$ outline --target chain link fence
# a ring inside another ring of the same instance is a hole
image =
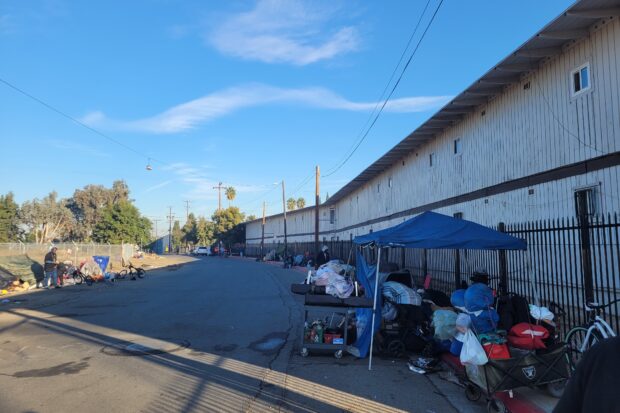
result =
[[[110,256],[110,269],[119,269],[131,259],[135,253],[135,246],[131,244],[114,245],[108,244],[80,243],[72,243],[58,243],[53,245],[58,248],[57,255],[59,262],[71,261],[74,265],[78,265],[84,261],[92,260],[92,257],[97,255],[106,256]],[[16,257],[25,256],[38,263],[43,264],[45,254],[46,254],[53,244],[12,243],[0,243],[0,266],[2,261],[12,257]]]

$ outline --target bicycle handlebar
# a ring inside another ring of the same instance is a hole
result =
[[[586,309],[595,310],[599,310],[610,306],[618,302],[620,302],[620,299],[616,299],[606,304],[599,304],[595,302],[590,303],[586,303]]]

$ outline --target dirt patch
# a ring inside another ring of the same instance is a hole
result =
[[[129,261],[135,266],[139,266],[146,269],[151,269],[167,267],[171,270],[175,270],[180,268],[183,265],[190,262],[196,261],[196,259],[192,257],[183,255],[161,255],[149,254],[141,258],[133,258]]]

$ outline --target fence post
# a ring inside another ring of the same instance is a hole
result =
[[[423,256],[423,270],[422,279],[424,280],[425,278],[428,274],[428,269],[427,250],[425,249],[422,250]]]
[[[459,289],[461,285],[460,261],[460,250],[456,248],[455,253],[455,266],[454,270],[455,280],[455,289]]]
[[[587,212],[588,210],[587,199],[584,195],[577,198],[580,213],[578,218],[580,232],[581,254],[581,260],[583,272],[583,278],[586,302],[587,303],[595,302],[594,295],[594,287],[592,269],[592,262],[590,242],[590,231],[589,218]]]
[[[505,295],[508,293],[507,274],[507,258],[505,250],[498,250],[499,268],[499,287],[500,295]],[[498,230],[503,233],[507,232],[506,231],[504,222],[500,222],[498,225]]]

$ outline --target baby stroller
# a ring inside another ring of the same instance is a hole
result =
[[[430,320],[422,307],[421,297],[408,297],[414,287],[413,279],[408,270],[389,273],[384,283],[383,296],[384,303],[389,310],[396,313],[395,317],[388,321],[384,321],[381,328],[377,334],[376,346],[375,351],[382,355],[398,358],[405,358],[409,352],[419,353],[426,347],[431,337],[430,330]]]

